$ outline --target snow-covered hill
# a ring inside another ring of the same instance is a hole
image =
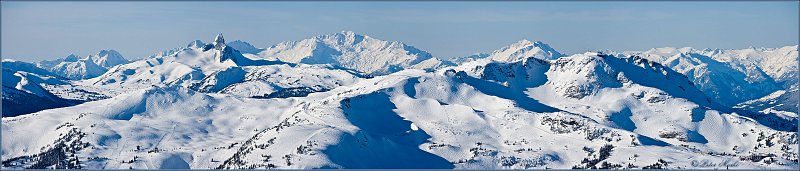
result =
[[[234,67],[224,70],[218,71],[208,76],[201,81],[190,86],[190,88],[201,92],[215,92],[235,95],[243,97],[268,98],[304,96],[310,93],[329,90],[339,86],[352,84],[366,77],[354,71],[322,65],[312,65],[298,64],[296,65],[285,64],[281,65],[254,66],[240,67]]]
[[[2,64],[2,83],[3,87],[2,102],[3,105],[2,116],[7,117],[31,113],[47,109],[70,106],[79,102],[67,100],[54,95],[41,86],[45,84],[66,84],[63,78],[38,67],[31,63],[3,59]]]
[[[783,118],[791,118],[798,119],[798,110],[800,107],[800,93],[797,87],[786,90],[779,90],[766,96],[757,99],[751,100],[738,104],[735,108],[758,112],[765,114],[776,114]]]
[[[3,138],[3,168],[83,168],[110,169],[147,168],[214,168],[237,169],[266,168],[433,168],[456,169],[609,168],[714,168],[787,169],[798,168],[796,132],[779,131],[737,114],[720,111],[681,74],[643,58],[622,58],[594,53],[587,53],[551,60],[528,58],[514,62],[478,61],[433,72],[406,70],[360,81],[303,97],[260,99],[224,94],[207,94],[180,87],[163,88],[155,87],[123,94],[109,99],[17,117],[3,118],[3,135],[11,138]],[[226,72],[242,72],[235,69]]]
[[[85,58],[71,57],[34,64],[3,59],[3,112],[0,151],[3,169],[35,168],[108,169],[265,169],[353,168],[498,169],[585,169],[590,168],[613,169],[798,169],[797,66],[788,62],[797,63],[797,47],[732,50],[698,50],[690,48],[658,48],[643,52],[562,54],[543,42],[523,40],[489,53],[441,61],[426,52],[399,42],[389,42],[345,31],[259,49],[243,41],[226,42],[221,33],[210,43],[196,40],[183,47],[163,51],[141,60],[129,62],[114,51],[103,51]],[[85,77],[93,65],[108,71],[91,78]],[[58,67],[64,68],[66,75],[50,71]],[[5,117],[9,113],[31,113],[25,115]]]
[[[349,31],[343,31],[335,34],[317,36],[299,41],[284,42],[269,47],[258,55],[267,59],[278,59],[285,62],[311,64],[330,64],[374,75],[382,75],[391,73],[406,69],[433,69],[442,63],[430,54],[424,51],[400,42],[391,42],[377,39]]]

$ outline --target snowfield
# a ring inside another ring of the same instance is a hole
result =
[[[208,44],[198,40],[185,47],[169,50],[137,61],[117,60],[111,51],[100,52],[107,60],[82,60],[107,67],[107,71],[90,78],[70,78],[33,64],[10,60],[3,60],[2,169],[36,168],[85,169],[294,169],[334,168],[363,169],[764,169],[798,169],[797,66],[775,63],[797,60],[797,46],[771,49],[729,50],[696,50],[688,48],[660,48],[643,52],[562,54],[543,42],[523,40],[488,54],[481,54],[441,61],[426,52],[402,43],[385,41],[346,31],[260,49],[242,41],[226,43],[221,34]],[[34,104],[53,105],[33,110]]]

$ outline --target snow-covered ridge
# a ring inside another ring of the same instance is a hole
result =
[[[532,57],[546,60],[559,58],[567,55],[562,54],[547,44],[539,41],[532,41],[525,39],[519,41],[494,51],[491,53],[477,53],[472,55],[452,58],[446,61],[450,66],[454,66],[486,58],[496,61],[503,62],[514,62]]]
[[[565,55],[563,55],[551,47],[549,45],[539,41],[532,42],[526,39],[524,39],[519,41],[508,46],[502,48],[493,52],[493,53],[488,57],[496,61],[511,62],[531,57],[535,57],[541,59],[554,59]]]
[[[357,34],[351,31],[344,31],[334,34],[317,36],[299,41],[283,42],[272,46],[259,53],[259,56],[269,59],[278,59],[285,62],[311,64],[331,64],[375,75],[381,75],[396,72],[405,69],[410,69],[421,63],[433,63],[428,65],[434,67],[441,62],[430,54],[424,51],[397,41],[386,41],[373,38],[368,36]],[[417,69],[432,69],[427,67]]]
[[[707,95],[719,103],[730,106],[750,100],[762,97],[777,91],[785,90],[798,84],[798,45],[778,48],[751,48],[734,50],[724,49],[708,49],[698,50],[690,47],[678,48],[656,48],[642,52],[624,52],[628,55],[637,55],[666,65],[686,75]]]
[[[66,78],[77,80],[93,78],[98,76],[106,72],[110,68],[117,65],[128,63],[130,62],[115,50],[102,50],[96,54],[80,58],[73,54],[67,56],[67,57],[54,60],[37,62],[37,67],[45,69]]]
[[[259,52],[263,51],[263,49],[257,48],[247,42],[246,42],[239,40],[234,40],[236,41],[228,42],[227,45],[230,46],[239,51],[242,53],[254,54],[258,54]]]

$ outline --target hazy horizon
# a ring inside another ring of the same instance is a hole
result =
[[[751,47],[776,48],[798,44],[798,2],[225,2],[2,2],[2,57],[29,62],[61,58],[73,53],[79,56],[94,54],[103,49],[117,49],[126,59],[139,59],[164,50],[183,46],[196,39],[209,43],[217,33],[223,33],[228,41],[243,40],[259,48],[265,48],[283,41],[295,41],[318,35],[331,34],[346,30],[383,40],[404,42],[444,59],[478,53],[487,53],[523,39],[541,41],[566,54],[580,53],[591,50],[638,51],[661,47],[686,47],[720,49],[739,49]]]

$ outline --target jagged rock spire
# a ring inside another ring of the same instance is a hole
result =
[[[219,50],[221,51],[225,49],[227,45],[225,43],[222,33],[219,33],[215,38],[214,42],[212,43],[215,49]]]
[[[217,35],[213,43],[215,47],[216,48],[221,50],[222,49],[226,46],[225,43],[222,33],[221,33]]]

